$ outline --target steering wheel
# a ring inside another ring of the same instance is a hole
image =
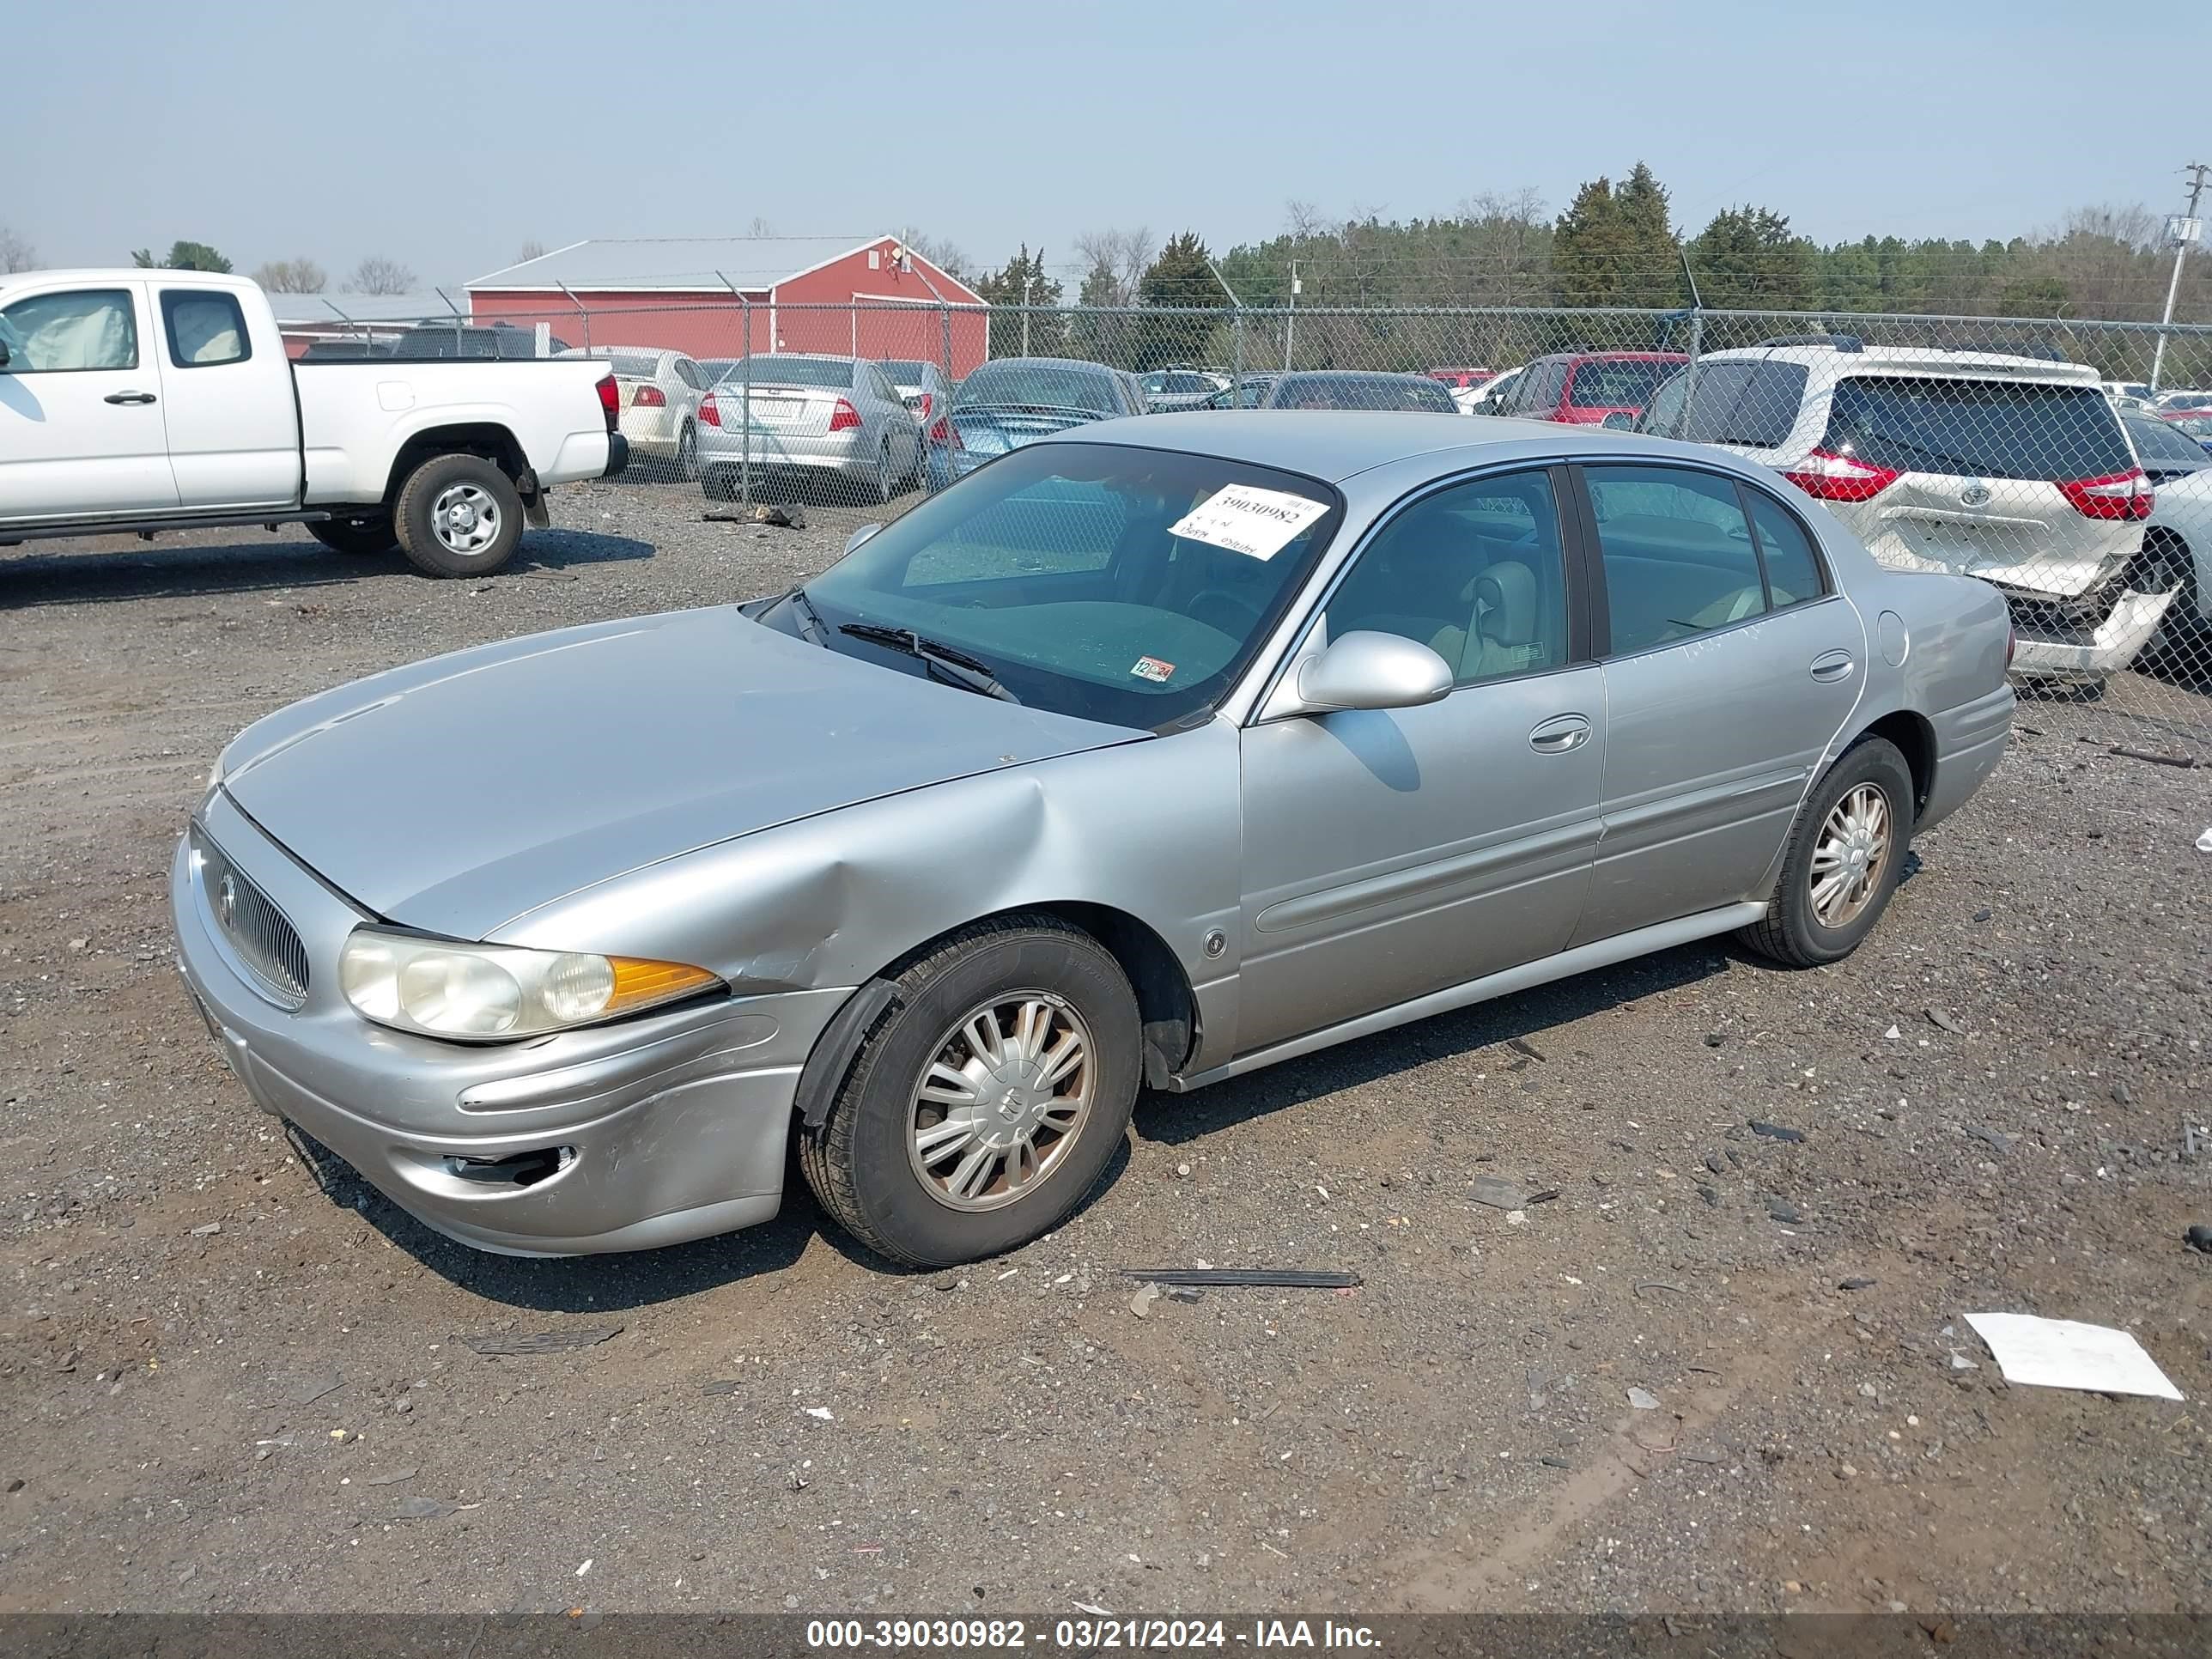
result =
[[[1241,595],[1222,587],[1207,587],[1193,595],[1186,605],[1187,615],[1233,639],[1243,638],[1260,623],[1262,609]],[[1227,626],[1219,619],[1224,608],[1234,615],[1227,619]]]

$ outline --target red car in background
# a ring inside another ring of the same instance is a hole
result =
[[[1495,414],[1567,423],[1599,424],[1615,412],[1638,416],[1658,385],[1689,361],[1686,354],[1669,352],[1593,351],[1559,353],[1530,362]]]
[[[1496,378],[1499,371],[1480,368],[1462,368],[1438,367],[1427,371],[1428,377],[1462,391],[1475,389]]]

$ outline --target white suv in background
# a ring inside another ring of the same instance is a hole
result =
[[[1887,567],[1979,576],[2006,593],[2016,632],[2015,672],[2092,682],[2128,665],[2158,630],[2179,577],[2170,557],[2143,547],[2154,493],[2094,368],[1972,350],[1865,345],[1848,335],[1796,338],[1707,354],[1656,390],[1636,429],[1713,445],[1770,465],[1842,520]]]

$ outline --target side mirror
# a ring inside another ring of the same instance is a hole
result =
[[[849,537],[843,548],[843,554],[849,556],[884,526],[879,522],[872,522],[860,526]]]
[[[1362,630],[1347,633],[1299,666],[1295,678],[1295,691],[1310,713],[1338,710],[1378,710],[1424,705],[1443,699],[1452,689],[1454,672],[1441,656],[1428,647],[1395,635]]]
[[[1618,431],[1632,431],[1635,428],[1636,416],[1626,411],[1616,410],[1607,415],[1601,422],[1602,429]]]

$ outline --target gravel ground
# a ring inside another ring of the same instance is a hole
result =
[[[2016,747],[1975,802],[1929,837],[1882,927],[1850,962],[1797,975],[1701,945],[1413,1027],[1186,1097],[1146,1097],[1113,1180],[1056,1236],[963,1274],[895,1275],[823,1231],[801,1187],[769,1227],[643,1256],[531,1262],[475,1255],[437,1239],[252,1108],[216,1058],[170,966],[164,892],[167,855],[220,742],[259,714],[334,683],[441,649],[569,623],[745,597],[820,568],[857,514],[821,513],[808,531],[702,525],[687,492],[611,485],[568,490],[509,573],[481,583],[433,581],[285,534],[32,547],[0,557],[0,1244],[11,1279],[0,1369],[0,1610],[743,1610],[909,1613],[1271,1609],[2190,1611],[2212,1605],[2205,1395],[2212,1392],[2212,1262],[2180,1242],[2212,1209],[2183,1124],[2204,1121],[2212,860],[2191,847],[2212,817],[2208,775],[2114,757],[2076,738],[2111,733],[2125,705],[2024,704]],[[2136,1333],[2191,1404],[2006,1387],[1960,1315],[1996,1308],[2122,1324]],[[1356,1292],[1221,1291],[1133,1310],[1121,1267],[1198,1261],[1355,1268]],[[570,1353],[485,1358],[465,1337],[614,1329]],[[1509,1214],[1476,1200],[1483,1176],[1559,1194]]]

